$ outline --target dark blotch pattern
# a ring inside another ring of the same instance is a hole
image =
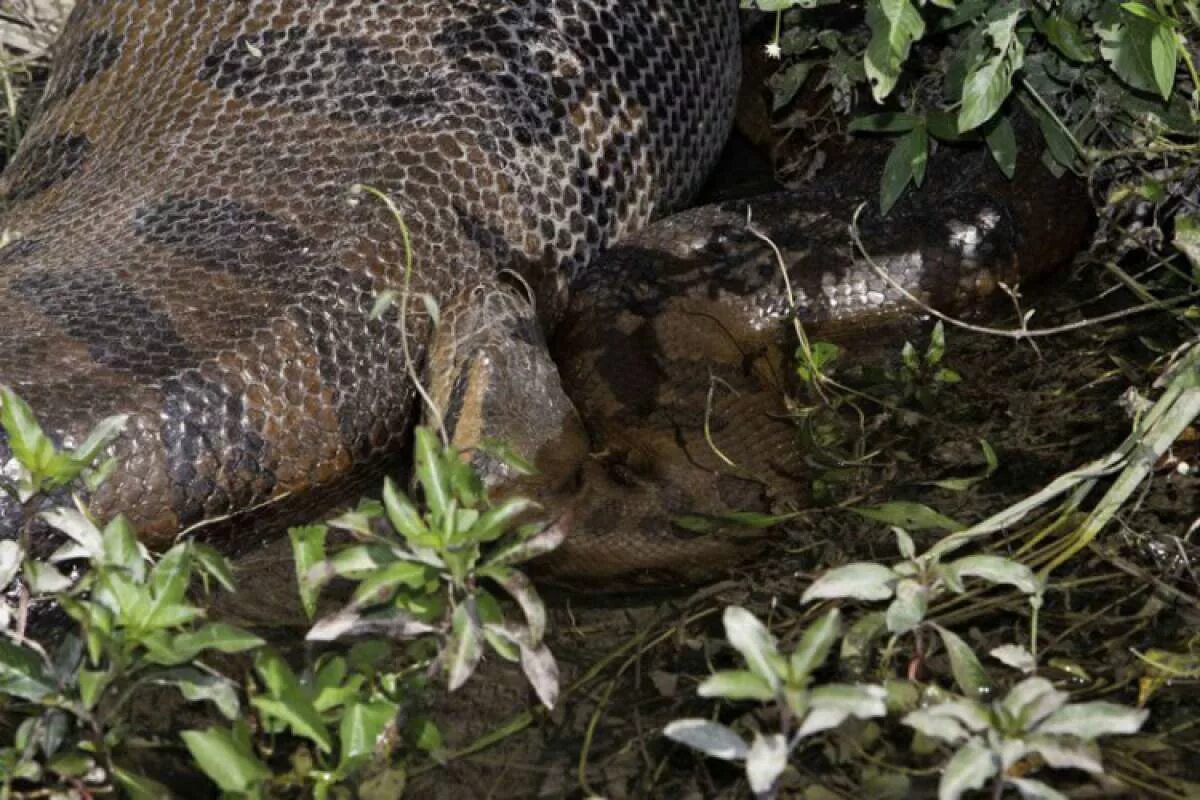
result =
[[[50,80],[41,102],[43,108],[49,108],[62,102],[82,86],[95,78],[110,67],[120,57],[123,40],[119,35],[105,31],[94,31],[73,45],[68,41],[63,42],[65,57],[57,60]]]
[[[45,273],[30,269],[11,283],[12,292],[41,310],[46,317],[56,322],[67,334],[85,344],[96,363],[146,379],[164,379],[195,359],[176,332],[170,319],[156,309],[133,288],[123,284],[111,274],[91,267],[84,267],[69,273]]]
[[[309,277],[318,247],[297,230],[261,210],[246,206],[232,199],[213,200],[172,195],[136,211],[134,225],[141,238],[170,250],[211,270],[236,275],[263,286],[284,289],[300,285]]]
[[[13,166],[5,175],[8,189],[4,197],[0,197],[0,208],[31,198],[72,176],[86,163],[91,151],[91,144],[86,136],[77,134],[65,134],[37,140],[25,144]]]

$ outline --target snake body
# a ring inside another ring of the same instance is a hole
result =
[[[243,536],[259,518],[296,519],[374,479],[401,444],[416,415],[413,376],[426,380],[458,442],[498,435],[552,462],[579,430],[550,363],[541,330],[561,312],[569,282],[583,274],[606,244],[687,200],[714,160],[730,127],[738,69],[736,8],[733,0],[318,0],[119,0],[83,1],[68,20],[40,111],[0,184],[0,227],[17,239],[0,251],[0,379],[29,401],[53,437],[70,445],[105,415],[131,415],[114,453],[120,465],[90,501],[97,516],[127,513],[148,543],[161,547],[184,530]],[[349,196],[355,184],[369,185],[395,202],[395,216],[371,195]],[[404,296],[378,319],[370,312],[388,290]],[[18,508],[9,502],[0,517],[11,531]]]
[[[281,0],[84,0],[70,17],[36,121],[0,182],[0,227],[14,240],[0,251],[0,380],[30,401],[53,439],[73,445],[101,418],[120,413],[130,420],[112,449],[118,466],[89,501],[99,519],[125,512],[152,548],[192,532],[245,551],[271,531],[350,499],[391,465],[422,412],[473,457],[491,485],[534,493],[569,529],[568,543],[545,566],[570,578],[697,576],[746,552],[742,539],[696,535],[679,521],[776,507],[799,466],[790,426],[782,423],[787,323],[795,309],[803,319],[857,325],[905,306],[904,296],[850,255],[844,228],[860,195],[875,193],[879,167],[863,160],[823,189],[751,203],[779,256],[746,229],[744,202],[694,210],[629,235],[688,200],[712,165],[731,125],[738,76],[737,11],[733,0]],[[941,306],[971,305],[1024,267],[1065,256],[1085,224],[1074,211],[1063,224],[1046,222],[1069,205],[1063,184],[1043,175],[1014,196],[984,155],[933,162],[927,190],[885,220],[868,216],[863,230],[882,267],[909,291]],[[540,468],[528,486],[476,444],[503,439]],[[0,498],[0,534],[11,536],[23,518],[19,504]],[[0,465],[12,455],[0,437]]]

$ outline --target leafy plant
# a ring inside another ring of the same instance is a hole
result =
[[[912,538],[901,528],[893,527],[903,560],[891,566],[873,562],[855,562],[831,569],[816,579],[803,594],[802,602],[831,599],[853,599],[868,602],[890,601],[886,610],[864,616],[855,625],[856,638],[868,638],[884,628],[893,636],[892,652],[896,637],[911,633],[915,635],[915,655],[909,666],[910,677],[918,675],[927,651],[925,632],[930,628],[939,635],[948,654],[955,679],[963,690],[977,697],[986,695],[990,690],[990,682],[972,649],[954,632],[926,619],[930,605],[948,594],[963,594],[966,590],[965,579],[976,578],[994,584],[1010,585],[1029,596],[1034,608],[1040,607],[1043,584],[1028,567],[1008,558],[985,554],[970,555],[947,562],[943,558],[963,543],[952,535],[936,544],[925,553],[917,556]],[[931,511],[922,506],[896,503],[862,513],[885,520],[930,521]],[[939,525],[954,522],[938,515],[931,522]]]
[[[707,755],[729,761],[744,762],[748,782],[756,797],[772,797],[776,784],[787,765],[788,756],[805,737],[837,727],[850,718],[866,719],[886,714],[886,690],[875,685],[829,683],[816,685],[813,674],[821,667],[840,635],[840,614],[835,608],[809,626],[794,650],[786,658],[765,626],[750,612],[739,606],[726,607],[723,619],[727,642],[741,654],[747,668],[714,673],[699,686],[698,693],[703,697],[717,697],[728,700],[752,700],[772,704],[778,709],[780,729],[772,733],[757,732],[749,743],[732,728],[703,718],[678,719],[664,728],[664,735]]]
[[[1006,696],[989,704],[964,698],[909,712],[901,721],[925,735],[957,747],[945,768],[939,787],[939,800],[956,800],[966,791],[982,788],[989,780],[995,781],[993,796],[999,797],[1004,785],[1015,787],[1024,799],[1057,800],[1066,796],[1042,782],[1025,776],[1041,762],[1050,767],[1078,769],[1098,775],[1104,772],[1095,740],[1103,736],[1136,733],[1146,721],[1149,712],[1106,702],[1069,703],[1069,694],[1057,690],[1046,678],[1030,677],[1013,686]]]
[[[560,528],[521,522],[537,505],[520,496],[492,504],[478,476],[454,448],[441,445],[433,431],[423,427],[416,431],[416,474],[424,506],[423,511],[389,479],[384,486],[383,503],[366,503],[329,524],[350,533],[355,542],[326,556],[326,527],[314,526],[291,531],[305,607],[312,616],[322,587],[336,576],[358,584],[347,606],[317,622],[307,635],[310,641],[325,641],[367,633],[404,639],[435,634],[442,640],[439,658],[451,691],[463,685],[475,670],[487,646],[504,660],[519,662],[542,703],[552,708],[558,693],[558,667],[543,639],[546,627],[545,607],[529,579],[515,566],[557,548],[564,534]],[[489,587],[499,588],[518,604],[525,622],[508,622],[496,594]]]
[[[1152,159],[1174,147],[1173,138],[1195,139],[1200,111],[1200,81],[1188,43],[1200,32],[1200,12],[1194,2],[1080,0],[1073,2],[1001,0],[869,0],[863,5],[836,0],[743,0],[742,5],[778,14],[791,11],[796,25],[778,25],[768,53],[789,60],[773,83],[776,107],[785,104],[814,73],[822,75],[819,88],[830,87],[837,108],[847,113],[856,105],[854,88],[863,85],[878,111],[868,108],[850,125],[853,131],[897,137],[881,180],[880,204],[885,214],[909,185],[920,186],[935,142],[981,141],[988,147],[999,167],[1012,178],[1017,163],[1013,112],[1019,104],[1036,119],[1046,145],[1045,160],[1056,169],[1084,173],[1110,163],[1119,184],[1129,176],[1138,184],[1157,171]],[[862,20],[863,35],[857,29],[819,30],[809,19],[814,8],[840,5]],[[1170,199],[1159,180],[1157,203]],[[1186,158],[1186,149],[1173,152]]]

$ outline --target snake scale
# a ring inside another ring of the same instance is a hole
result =
[[[89,501],[96,515],[128,514],[149,546],[160,548],[189,532],[244,550],[264,532],[309,517],[369,486],[395,462],[420,411],[414,377],[429,389],[438,421],[464,449],[488,439],[505,439],[539,467],[538,483],[527,486],[479,449],[473,458],[491,484],[532,490],[571,529],[567,545],[551,562],[557,572],[604,579],[628,573],[689,572],[738,554],[736,540],[710,542],[672,528],[671,514],[770,506],[771,492],[700,453],[695,397],[717,364],[747,388],[709,408],[723,450],[788,473],[793,442],[768,411],[777,407],[781,333],[789,313],[772,255],[745,231],[743,204],[701,209],[630,235],[688,201],[711,168],[730,129],[740,69],[735,0],[109,0],[83,0],[69,19],[35,121],[0,183],[0,227],[14,240],[0,251],[0,381],[27,398],[57,441],[73,444],[101,417],[129,413],[128,428],[112,447],[120,465]],[[901,282],[938,304],[955,305],[989,292],[1018,260],[1023,227],[1057,202],[1051,182],[1040,205],[1010,203],[975,185],[951,207],[961,221],[932,226],[933,205],[872,223],[884,238],[910,234],[880,257]],[[898,296],[845,253],[844,223],[850,207],[840,194],[763,201],[764,223],[783,244],[803,309],[814,318],[850,319],[897,306]],[[0,533],[12,535],[20,508],[0,500]],[[380,316],[371,312],[384,291],[399,297]],[[395,214],[374,195],[349,188],[368,185],[394,201]]]

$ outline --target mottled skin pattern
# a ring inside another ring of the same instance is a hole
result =
[[[457,443],[468,445],[487,435],[507,438],[542,464],[553,483],[587,452],[579,424],[561,389],[541,332],[562,310],[569,281],[580,278],[604,245],[683,202],[697,187],[728,133],[737,78],[736,11],[731,0],[410,0],[120,0],[81,3],[68,23],[41,110],[0,185],[0,227],[18,239],[0,252],[0,380],[28,399],[53,435],[69,444],[104,415],[130,413],[129,428],[114,449],[122,464],[91,501],[99,517],[126,512],[153,546],[166,545],[183,530],[251,540],[256,519],[288,520],[311,512],[373,480],[402,443],[416,410],[410,370],[423,374]],[[347,193],[354,183],[369,184],[393,197],[412,240],[411,293],[377,320],[369,315],[379,292],[404,288],[406,256],[398,224],[379,201]],[[0,521],[11,535],[18,509],[0,506]],[[436,333],[421,295],[430,295],[440,312]],[[495,481],[504,470],[483,462]]]

